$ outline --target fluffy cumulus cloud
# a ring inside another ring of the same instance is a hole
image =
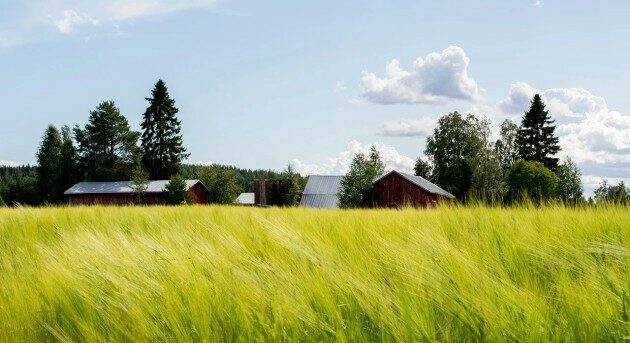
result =
[[[436,123],[436,118],[424,117],[418,120],[403,119],[383,124],[377,131],[377,135],[383,136],[400,137],[426,137],[431,134]]]
[[[384,77],[380,77],[373,73],[365,71],[361,80],[362,96],[371,102],[383,104],[413,103],[434,104],[443,104],[450,100],[458,100],[475,101],[479,96],[479,89],[476,81],[468,75],[468,68],[470,61],[462,47],[451,46],[440,52],[432,52],[424,58],[417,58],[410,70],[405,70],[398,60],[393,60],[387,64]]]
[[[361,153],[368,154],[372,144],[363,145],[355,140],[351,140],[345,150],[333,157],[329,157],[324,163],[305,163],[298,159],[294,159],[291,163],[297,172],[303,175],[330,175],[345,174],[349,169],[352,159],[356,153]],[[405,172],[413,172],[414,160],[407,156],[400,154],[394,147],[388,146],[381,142],[377,142],[373,144],[380,153],[387,169],[391,170],[393,169]]]
[[[529,108],[530,101],[534,94],[539,93],[547,105],[547,108],[557,124],[556,132],[559,138],[562,149],[560,156],[565,157],[570,157],[580,164],[584,175],[583,179],[586,191],[590,191],[605,178],[611,181],[629,180],[630,172],[630,116],[608,108],[606,101],[603,97],[595,95],[583,88],[559,88],[543,90],[539,90],[523,82],[512,84],[507,97],[498,103],[498,108],[506,114],[521,114]]]

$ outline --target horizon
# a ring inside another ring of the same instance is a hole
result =
[[[630,51],[630,25],[624,17],[630,8],[626,3],[605,6],[591,3],[566,4],[554,1],[485,2],[481,4],[418,2],[363,2],[299,4],[284,1],[267,4],[244,1],[186,0],[174,4],[164,1],[95,1],[88,3],[70,0],[35,5],[27,1],[13,2],[0,17],[0,74],[5,81],[0,87],[3,104],[0,132],[0,165],[34,164],[37,147],[47,125],[85,125],[90,112],[102,101],[113,100],[137,131],[153,85],[162,77],[180,112],[184,145],[191,155],[186,164],[215,163],[247,169],[282,170],[289,162],[302,174],[340,174],[346,171],[354,153],[367,151],[371,145],[376,145],[389,168],[409,173],[416,158],[420,156],[439,116],[454,111],[489,116],[495,134],[502,121],[509,118],[519,122],[534,93],[541,94],[555,123],[561,146],[560,159],[570,156],[582,169],[585,194],[589,195],[602,180],[630,182],[630,102],[624,91],[630,70],[624,59]]]

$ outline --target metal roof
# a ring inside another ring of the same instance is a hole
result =
[[[300,206],[308,207],[321,208],[331,208],[331,209],[339,207],[339,200],[336,194],[332,195],[328,194],[303,194],[300,202]]]
[[[308,179],[305,189],[303,193],[306,194],[338,194],[341,188],[341,181],[344,176],[334,175],[310,175]]]
[[[343,176],[335,175],[310,175],[308,180],[300,202],[300,206],[323,208],[337,208],[339,205],[338,194],[341,188],[341,181]]]
[[[236,198],[235,203],[238,204],[254,204],[255,202],[255,193],[242,193]]]
[[[430,193],[444,196],[448,198],[455,198],[453,195],[427,180],[419,176],[409,174],[393,170],[375,180],[374,183],[376,183],[393,173],[395,173],[399,175]]]
[[[115,182],[81,182],[76,184],[64,192],[64,195],[87,194],[123,194],[134,193],[134,189],[135,185],[133,181],[117,181]],[[148,181],[145,193],[162,193],[169,182],[169,180],[156,180],[152,181]],[[198,180],[185,180],[187,189],[192,188],[195,184],[200,183],[207,192],[207,188]]]

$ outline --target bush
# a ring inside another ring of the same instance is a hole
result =
[[[176,205],[185,204],[188,198],[187,193],[187,189],[185,179],[178,174],[173,176],[165,188],[165,195],[166,203],[170,205]]]
[[[530,161],[517,160],[507,172],[507,181],[509,189],[508,200],[511,203],[517,203],[526,200],[530,200],[537,204],[553,199],[556,195],[556,190],[558,183],[558,177],[549,169],[545,167],[542,163]]]

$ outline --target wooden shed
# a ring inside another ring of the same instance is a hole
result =
[[[80,182],[73,186],[64,193],[66,196],[70,205],[83,205],[104,204],[117,205],[140,204],[164,204],[166,201],[164,191],[170,180],[157,180],[148,182],[146,189],[142,195],[134,191],[134,182],[130,181],[104,182]],[[199,204],[203,204],[207,203],[209,191],[205,185],[199,180],[186,180],[186,186],[194,203]]]
[[[409,206],[429,208],[437,207],[438,203],[446,201],[450,202],[454,196],[436,185],[421,177],[396,171],[391,171],[377,179],[373,184],[373,197],[374,205],[378,207],[394,207]]]

